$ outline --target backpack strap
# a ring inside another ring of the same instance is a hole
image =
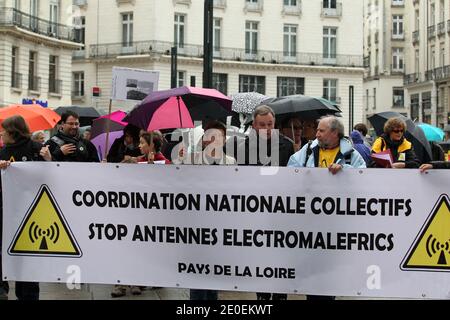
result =
[[[351,165],[352,155],[355,150],[353,147],[351,151],[350,151],[345,154],[344,153],[344,158],[345,164],[350,165]]]
[[[303,167],[306,167],[306,165],[313,151],[312,152],[311,146],[313,142],[313,141],[310,140],[308,143],[306,153],[306,155]]]
[[[63,140],[55,135],[56,136],[53,136],[50,140],[57,144],[60,147],[64,145],[65,144],[64,140]]]

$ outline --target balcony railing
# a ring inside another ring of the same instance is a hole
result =
[[[370,56],[367,56],[363,58],[363,67],[366,68],[370,68]]]
[[[436,37],[436,28],[433,24],[432,26],[429,26],[428,29],[428,38],[430,39]]]
[[[18,89],[22,88],[22,74],[13,72],[12,74],[11,83],[11,87],[14,88]]]
[[[76,50],[72,52],[72,59],[77,60],[85,59],[85,50]]]
[[[400,33],[402,34],[392,34],[392,40],[404,40],[405,38],[405,37],[404,33]]]
[[[29,75],[28,84],[28,89],[31,91],[40,92],[41,77],[40,79],[40,77],[30,76]]]
[[[77,6],[82,7],[87,5],[87,0],[74,0],[72,1],[74,6]]]
[[[54,79],[49,79],[49,93],[57,94],[61,94],[62,90],[62,80]]]
[[[341,17],[342,15],[342,3],[336,3],[336,8],[329,8],[325,7],[323,2],[321,2],[321,9],[322,7],[321,13],[321,17]]]
[[[434,70],[435,76],[435,80],[438,81],[446,80],[450,79],[450,65],[446,65],[448,66],[439,67]]]
[[[363,57],[358,55],[332,55],[326,58],[323,53],[309,53],[295,52],[286,57],[283,51],[264,51],[260,50],[256,51],[251,54],[246,53],[246,49],[230,48],[216,48],[214,56],[215,60],[238,61],[244,61],[258,63],[265,63],[280,64],[284,63],[300,65],[329,65],[347,67],[363,67]],[[153,41],[131,42],[125,51],[121,43],[94,45],[89,46],[89,57],[101,59],[114,58],[121,56],[152,55],[157,54],[170,56],[171,48],[175,45],[171,42]],[[181,57],[198,58],[203,59],[203,46],[199,45],[192,45],[184,44],[183,49],[177,55]]]
[[[412,73],[414,74],[409,74],[404,76],[404,85],[407,85],[417,83],[420,81],[421,75],[420,73]]]
[[[418,43],[419,43],[420,37],[420,35],[419,30],[417,30],[413,32],[412,35],[413,44]]]
[[[222,9],[226,8],[227,2],[226,0],[214,0],[213,2],[213,6],[214,8],[218,8]]]
[[[445,26],[446,28],[445,22],[440,22],[437,26],[438,32],[438,36],[446,35],[445,34],[446,30]]]
[[[434,69],[432,70],[427,70],[425,73],[425,81],[428,81],[435,80],[435,71]]]
[[[286,15],[301,15],[302,11],[302,3],[301,1],[297,1],[295,6],[289,5],[283,5],[283,9],[282,13]]]
[[[403,74],[404,72],[404,67],[402,66],[395,65],[391,65],[391,74]]]
[[[85,95],[84,90],[80,89],[75,89],[77,90],[73,90],[71,94],[72,99],[82,99],[84,96]]]
[[[262,12],[264,7],[263,0],[259,0],[256,2],[245,2],[244,12]]]
[[[405,3],[404,0],[399,0],[395,1],[395,0],[391,2],[391,7],[404,7]]]
[[[0,11],[0,26],[13,26],[45,36],[57,39],[71,41],[75,42],[74,35],[74,30],[72,27],[53,22],[46,20],[33,16],[24,13],[13,8],[2,8]]]

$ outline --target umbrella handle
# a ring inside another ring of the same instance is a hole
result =
[[[110,121],[107,121],[106,130],[106,138],[105,143],[104,156],[102,160],[106,160],[107,158],[107,153],[109,141],[110,127],[111,116],[112,106],[112,99],[110,99],[109,106],[108,118],[106,118]]]
[[[183,128],[182,121],[182,117],[180,103],[180,96],[177,96],[178,109],[179,113],[180,124],[180,128]]]

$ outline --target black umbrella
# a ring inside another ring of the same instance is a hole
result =
[[[54,111],[60,115],[67,111],[71,111],[76,113],[79,115],[80,125],[81,126],[88,126],[92,125],[93,120],[105,114],[97,109],[93,107],[71,106],[61,106],[63,107],[59,107]]]
[[[405,134],[406,139],[410,141],[413,145],[415,153],[422,162],[428,162],[432,158],[432,154],[431,147],[422,129],[418,126],[410,119],[396,112],[383,112],[372,115],[368,118],[375,130],[379,137],[384,131],[384,126],[385,122],[389,119],[398,117],[403,119],[406,123],[407,128]]]
[[[312,97],[301,95],[291,95],[293,96],[288,96],[276,98],[271,101],[265,102],[264,103],[273,109],[276,115],[286,116],[291,117],[296,116],[302,119],[310,119],[315,120],[326,115],[334,115],[341,112],[338,106],[325,99]]]

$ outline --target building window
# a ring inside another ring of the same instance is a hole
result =
[[[376,88],[373,88],[373,109],[376,109],[377,107],[377,92]]]
[[[337,79],[324,79],[323,84],[323,98],[324,98],[332,102],[336,102],[337,100]]]
[[[295,25],[284,25],[283,34],[284,50],[284,57],[296,57],[297,47],[297,26]]]
[[[186,72],[184,71],[178,71],[177,74],[177,83],[178,87],[182,87],[186,85]]]
[[[434,26],[435,24],[435,5],[436,4],[432,3],[430,5],[430,15],[429,24],[430,22],[429,26]]]
[[[123,14],[122,15],[122,46],[125,47],[131,47],[133,44],[133,13],[125,13]]]
[[[393,15],[392,19],[393,21],[392,31],[392,35],[394,39],[403,39],[404,35],[403,20],[403,15]]]
[[[411,118],[414,122],[415,121],[419,119],[419,94],[415,94],[411,95],[411,111],[410,109],[411,114]]]
[[[332,62],[336,59],[337,43],[337,28],[325,27],[323,29],[323,56],[325,60],[328,60],[328,62]]]
[[[213,73],[213,88],[214,88],[219,91],[225,95],[227,95],[227,90],[228,76],[227,74]]]
[[[181,14],[175,14],[174,23],[174,31],[175,29],[174,36],[174,42],[178,49],[180,49],[184,48],[185,42],[185,24],[186,16]]]
[[[74,38],[75,42],[83,44],[85,44],[85,18],[86,17],[82,16],[73,19],[74,29]],[[85,50],[83,49],[85,48],[81,49],[79,50]]]
[[[304,78],[282,77],[278,77],[277,80],[277,97],[293,95],[304,94]]]
[[[297,6],[297,0],[284,0],[284,6],[293,6],[293,7]]]
[[[335,9],[337,8],[336,1],[337,0],[324,0],[323,3],[323,8],[326,9]]]
[[[368,111],[369,109],[369,104],[370,102],[369,97],[370,99],[369,94],[369,89],[366,89],[366,103],[365,110]]]
[[[415,53],[415,72],[417,77],[419,73],[419,71],[420,59],[419,61],[420,55],[419,50],[416,50]]]
[[[430,54],[431,66],[431,70],[434,70],[436,66],[436,53],[435,46],[431,46],[430,49]]]
[[[404,106],[404,89],[402,88],[395,88],[394,86],[393,91],[393,107],[396,108],[403,108]]]
[[[214,54],[215,56],[220,55],[221,41],[221,19],[217,18],[215,18],[213,24],[214,24],[213,39],[213,48]]]
[[[38,30],[38,22],[39,4],[39,0],[30,0],[30,24],[31,30],[37,32]]]
[[[50,35],[55,36],[58,34],[59,11],[58,4],[58,3],[53,1],[53,3],[50,3],[50,13],[49,18],[50,16],[50,22],[49,29]]]
[[[245,53],[248,55],[256,55],[258,50],[258,22],[247,21],[245,25]]]
[[[29,70],[28,74],[29,82],[29,90],[36,91],[40,90],[39,89],[39,81],[37,75],[36,77],[37,71],[37,52],[30,51],[29,58]]]
[[[51,55],[49,58],[49,92],[52,93],[61,93],[60,88],[61,90],[58,78],[58,57],[56,56]]]
[[[404,61],[403,52],[403,48],[393,48],[393,61],[392,70],[398,72],[402,72],[404,68]]]
[[[239,75],[239,92],[257,92],[263,94],[265,94],[265,77],[263,76]]]
[[[445,43],[441,43],[440,58],[440,66],[443,67],[445,66]]]
[[[18,68],[19,51],[18,47],[12,47],[11,67],[11,87],[16,88],[21,88],[21,75],[17,72]]]
[[[419,30],[420,26],[420,17],[419,10],[416,10],[415,13],[415,30]]]
[[[72,96],[75,97],[83,97],[85,93],[84,85],[84,72],[74,72],[73,75],[73,81]]]

